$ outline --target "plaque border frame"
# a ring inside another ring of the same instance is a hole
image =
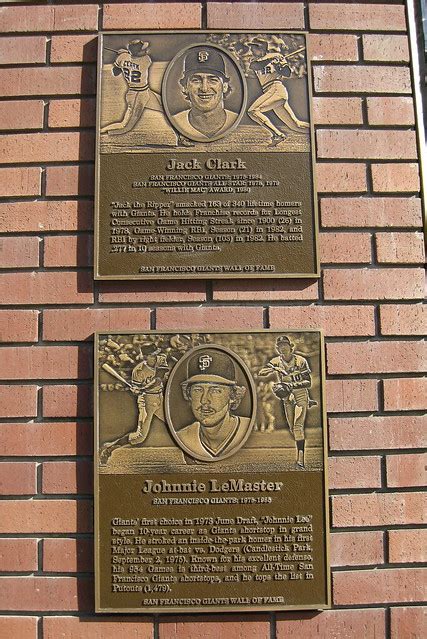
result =
[[[120,281],[183,280],[216,280],[239,279],[320,279],[319,226],[318,197],[316,170],[316,150],[315,127],[313,119],[313,83],[309,36],[309,31],[283,29],[279,28],[273,30],[269,29],[183,29],[171,30],[164,29],[99,31],[98,36],[97,62],[96,105],[95,163],[94,196],[94,240],[93,263],[93,277],[95,281]],[[179,33],[197,34],[204,33],[260,33],[275,34],[279,32],[305,36],[307,59],[307,78],[310,124],[311,166],[312,174],[312,205],[313,223],[312,244],[314,251],[315,272],[309,273],[253,273],[249,277],[242,273],[219,273],[209,277],[204,273],[162,273],[148,274],[148,273],[104,275],[99,275],[99,230],[100,218],[98,197],[100,184],[99,176],[100,168],[100,133],[102,60],[102,47],[104,36],[117,35],[160,35],[175,35]]]
[[[150,329],[132,330],[94,331],[94,340],[94,452],[93,456],[94,484],[94,565],[95,613],[132,614],[188,614],[201,613],[208,614],[215,613],[270,612],[316,610],[321,611],[330,609],[332,604],[330,552],[330,517],[328,471],[328,432],[327,415],[325,399],[326,369],[325,338],[322,329],[300,329],[287,327],[283,329],[257,329],[244,331],[238,330],[217,330],[213,331],[181,328]],[[323,477],[324,501],[323,499],[324,531],[325,579],[326,593],[326,602],[300,605],[294,605],[282,606],[277,604],[228,607],[224,606],[200,607],[189,608],[181,607],[157,607],[152,609],[142,608],[104,608],[100,606],[100,568],[99,551],[100,545],[99,536],[100,532],[99,521],[99,475],[98,471],[99,463],[99,385],[98,346],[100,336],[112,334],[131,335],[137,333],[155,335],[161,335],[178,332],[182,333],[217,334],[270,333],[274,334],[293,333],[318,333],[320,338],[320,381],[322,405]]]

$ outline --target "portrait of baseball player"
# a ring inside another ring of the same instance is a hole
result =
[[[137,39],[129,42],[126,49],[119,49],[112,67],[112,75],[118,78],[122,77],[128,86],[125,98],[126,108],[121,121],[110,123],[100,129],[100,134],[120,135],[131,131],[139,121],[145,109],[163,112],[162,104],[160,95],[151,89],[149,83],[149,71],[152,64],[152,59],[148,53],[149,43],[141,40]]]
[[[287,335],[280,335],[276,341],[276,349],[278,356],[273,358],[262,368],[258,372],[259,377],[275,374],[278,381],[273,387],[273,391],[277,398],[281,400],[289,430],[295,441],[296,449],[296,465],[304,469],[305,463],[304,455],[305,451],[305,424],[308,408],[318,404],[310,398],[308,390],[312,384],[310,367],[306,359],[302,356],[294,353],[295,347]]]
[[[206,461],[216,461],[232,455],[243,445],[250,433],[253,420],[251,415],[244,415],[239,408],[243,399],[248,391],[247,387],[237,381],[236,363],[228,353],[218,348],[201,348],[187,359],[184,381],[180,383],[182,396],[190,408],[193,420],[179,429],[175,429],[174,409],[169,408],[169,421],[172,422],[175,439],[186,452],[197,460]]]
[[[249,117],[268,131],[271,135],[271,146],[276,146],[287,139],[287,134],[276,126],[267,114],[272,111],[286,127],[290,131],[302,132],[309,127],[309,123],[298,118],[289,104],[289,93],[284,83],[285,79],[291,75],[291,58],[305,49],[303,47],[286,55],[281,51],[285,44],[279,37],[269,41],[262,37],[255,37],[248,43],[254,58],[249,65],[261,85],[262,93],[249,107],[247,112]]]
[[[232,110],[226,108],[225,102],[232,90],[231,84],[227,72],[225,57],[219,50],[211,46],[198,46],[190,48],[184,57],[182,75],[179,81],[181,90],[185,98],[189,103],[189,107],[171,116],[172,125],[189,139],[202,142],[211,141],[223,137],[236,122],[239,114]]]

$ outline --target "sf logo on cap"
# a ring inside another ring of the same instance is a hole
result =
[[[205,355],[200,356],[198,361],[199,363],[198,365],[200,370],[203,371],[208,368],[212,362],[212,357],[208,356],[210,355],[205,354]]]
[[[205,62],[207,62],[209,58],[209,52],[207,51],[199,51],[198,56],[198,61],[202,63]]]

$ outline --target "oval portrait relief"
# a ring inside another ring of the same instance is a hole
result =
[[[256,391],[251,375],[246,365],[235,353],[224,347],[212,344],[196,347],[189,352],[176,364],[168,381],[165,398],[166,419],[173,438],[184,452],[199,461],[210,462],[222,460],[236,453],[243,445],[251,433],[256,414]]]
[[[208,142],[220,139],[236,128],[245,112],[247,97],[246,81],[243,73],[237,63],[224,48],[212,44],[200,44],[187,47],[178,53],[173,59],[166,70],[162,85],[162,100],[165,111],[173,127],[188,139],[200,142]]]

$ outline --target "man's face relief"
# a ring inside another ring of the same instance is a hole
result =
[[[290,358],[292,354],[292,347],[287,343],[285,342],[278,345],[277,349],[280,354],[286,359]]]
[[[187,79],[187,90],[192,106],[203,112],[208,112],[214,110],[222,102],[224,94],[227,90],[228,84],[218,75],[207,73],[194,73]]]
[[[224,419],[229,410],[231,394],[231,387],[227,385],[211,383],[211,382],[196,383],[191,385],[189,394],[192,411],[197,420],[205,427],[211,427],[215,426]]]

